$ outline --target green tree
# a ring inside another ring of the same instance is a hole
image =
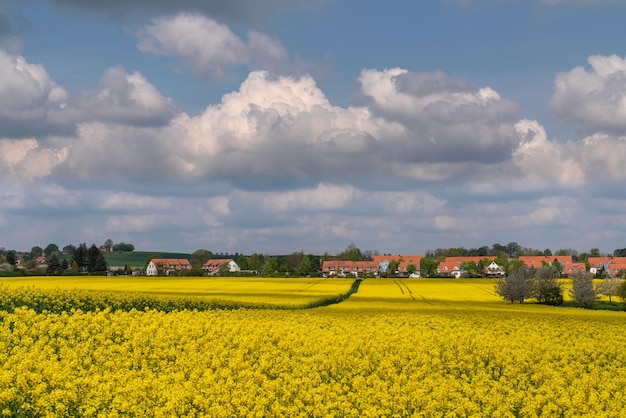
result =
[[[49,275],[53,275],[58,274],[61,266],[59,259],[56,252],[54,252],[49,258],[47,263],[46,274]]]
[[[6,262],[13,266],[14,266],[17,264],[17,260],[16,251],[14,250],[9,250],[6,255]]]
[[[515,260],[510,260],[506,269],[505,269],[508,274],[514,273],[515,272],[526,265],[525,264],[524,262],[518,259]]]
[[[76,249],[76,250],[73,255],[72,260],[75,261],[79,270],[84,270],[87,266],[87,253],[88,251],[87,247],[85,243],[81,243]]]
[[[270,257],[266,262],[264,268],[264,274],[270,276],[277,274],[279,271],[280,266],[279,261],[277,257]]]
[[[67,259],[63,259],[61,262],[60,271],[60,273],[62,273],[68,270],[69,266]]]
[[[98,250],[99,253],[96,259],[96,261],[94,267],[94,272],[106,272],[108,269],[108,265],[105,258],[103,254]]]
[[[198,249],[191,254],[190,261],[193,267],[198,267],[202,268],[202,267],[208,260],[212,259],[212,255],[211,251],[204,249]]]
[[[360,249],[354,244],[350,244],[343,252],[338,254],[336,259],[343,261],[362,261],[363,257]]]
[[[587,309],[593,307],[593,305],[597,299],[597,295],[593,285],[593,274],[581,271],[576,271],[569,276],[572,282],[572,286],[569,291],[570,296],[576,306]]]
[[[531,270],[525,266],[506,276],[499,278],[495,286],[495,292],[504,299],[509,301],[512,303],[516,302],[523,303],[525,299],[529,298],[531,294],[532,280],[533,275]]]
[[[248,259],[248,269],[254,271],[261,271],[263,267],[263,261],[262,256],[257,253],[252,253]]]
[[[466,262],[462,262],[461,265],[461,270],[467,275],[476,275],[478,272],[478,267],[476,263],[472,261],[468,261]]]
[[[304,255],[306,256],[302,256],[300,263],[297,269],[297,273],[301,276],[306,276],[311,274],[311,261],[308,255]]]
[[[287,264],[287,271],[292,272],[297,272],[299,266],[304,256],[302,252],[294,252],[288,256],[286,260]]]
[[[112,246],[113,251],[118,252],[130,252],[134,251],[135,248],[133,244],[121,242]]]
[[[425,257],[420,259],[420,272],[423,277],[434,277],[437,273],[438,264],[437,261],[431,258],[425,258]]]
[[[35,259],[44,255],[44,252],[42,248],[38,246],[33,246],[35,247],[32,247],[30,253],[29,251],[28,259]]]
[[[59,248],[56,244],[52,243],[49,243],[44,250],[44,256],[45,254],[46,258],[51,256],[50,255],[54,252],[59,252]]]
[[[69,244],[63,247],[63,252],[69,254],[74,254],[75,250],[76,252],[76,247],[71,244]]]
[[[102,255],[98,247],[94,244],[89,248],[87,252],[87,259],[86,264],[88,272],[103,271],[101,270],[96,270],[97,265],[99,257]]]
[[[407,269],[406,269],[409,276],[413,276],[417,271],[418,270],[415,264],[409,264],[408,266],[407,264]]]
[[[249,258],[243,255],[242,255],[238,257],[237,262],[241,270],[249,270],[249,266],[248,262]]]
[[[396,277],[399,268],[400,262],[400,260],[392,260],[390,261],[389,262],[388,268],[387,270],[389,277]]]
[[[538,303],[550,305],[563,305],[563,288],[559,280],[560,272],[554,265],[548,265],[536,269],[535,272],[532,283],[531,296],[538,301]]]

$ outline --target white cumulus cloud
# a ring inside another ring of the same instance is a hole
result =
[[[589,68],[577,67],[569,71],[558,74],[555,80],[555,90],[551,102],[551,109],[555,115],[565,122],[570,123],[581,128],[584,132],[597,132],[597,131],[626,134],[626,59],[615,55],[608,56],[594,55],[588,58]]]
[[[202,76],[209,75],[216,78],[220,78],[233,67],[241,65],[279,70],[288,64],[288,59],[286,51],[278,41],[271,39],[268,35],[255,31],[250,31],[248,43],[238,36],[226,25],[204,16],[195,14],[182,13],[172,17],[156,18],[151,25],[147,25],[140,32],[140,40],[138,46],[141,51],[158,55],[179,57],[182,61],[182,67],[191,70],[194,74]]]

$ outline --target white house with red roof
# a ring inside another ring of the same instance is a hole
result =
[[[218,273],[223,265],[227,264],[228,272],[237,272],[241,271],[241,269],[236,262],[232,259],[210,259],[203,265],[202,269],[210,275],[214,275]]]
[[[180,273],[192,269],[191,263],[186,259],[167,259],[155,258],[151,260],[146,268],[146,275],[150,276],[163,275],[169,275],[173,273]]]

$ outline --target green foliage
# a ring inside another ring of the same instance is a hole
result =
[[[277,257],[270,257],[266,262],[264,268],[264,274],[269,276],[274,275],[279,272],[280,264],[279,266],[279,261]]]
[[[113,251],[118,252],[131,252],[135,250],[135,248],[133,244],[121,242],[112,246]]]
[[[197,267],[201,268],[206,262],[212,258],[213,254],[209,250],[203,249],[198,249],[192,253],[189,260],[193,267]]]
[[[350,244],[343,252],[337,255],[337,259],[343,261],[363,261],[362,251],[354,244]]]
[[[389,263],[387,271],[389,277],[395,277],[397,276],[397,272],[399,268],[400,262],[399,260],[390,260]]]
[[[407,272],[409,276],[411,276],[417,272],[417,266],[414,264],[411,264],[407,265]]]
[[[44,250],[44,254],[47,258],[48,257],[54,252],[58,252],[59,251],[59,247],[56,244],[52,243],[50,244],[48,244]]]
[[[87,254],[88,250],[85,243],[81,243],[76,249],[73,255],[72,260],[76,263],[78,270],[84,270],[87,266]]]
[[[248,261],[248,269],[250,270],[257,271],[261,271],[263,267],[263,261],[262,256],[256,253],[254,253],[249,256]]]
[[[17,262],[16,250],[9,250],[6,255],[6,262],[13,266],[15,266]]]
[[[301,276],[304,276],[311,275],[311,261],[310,256],[306,255],[302,257],[302,258],[296,272]]]
[[[47,265],[46,273],[49,275],[55,275],[60,273],[61,271],[61,264],[58,257],[56,253],[53,253],[49,258]]]
[[[423,257],[425,258],[420,259],[420,269],[422,277],[434,277],[437,273],[438,264],[436,260],[429,258]]]

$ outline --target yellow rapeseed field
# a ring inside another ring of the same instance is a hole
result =
[[[493,280],[368,279],[362,282],[357,293],[342,303],[314,309],[248,309],[164,312],[156,310],[105,310],[37,313],[28,306],[0,313],[0,414],[7,416],[216,416],[359,417],[402,416],[445,417],[623,416],[626,405],[626,313],[506,303],[493,294]],[[263,279],[275,293],[290,293],[281,281]],[[13,289],[6,286],[1,289],[10,294]],[[339,293],[350,287],[344,282]],[[326,286],[326,280],[312,286]]]

